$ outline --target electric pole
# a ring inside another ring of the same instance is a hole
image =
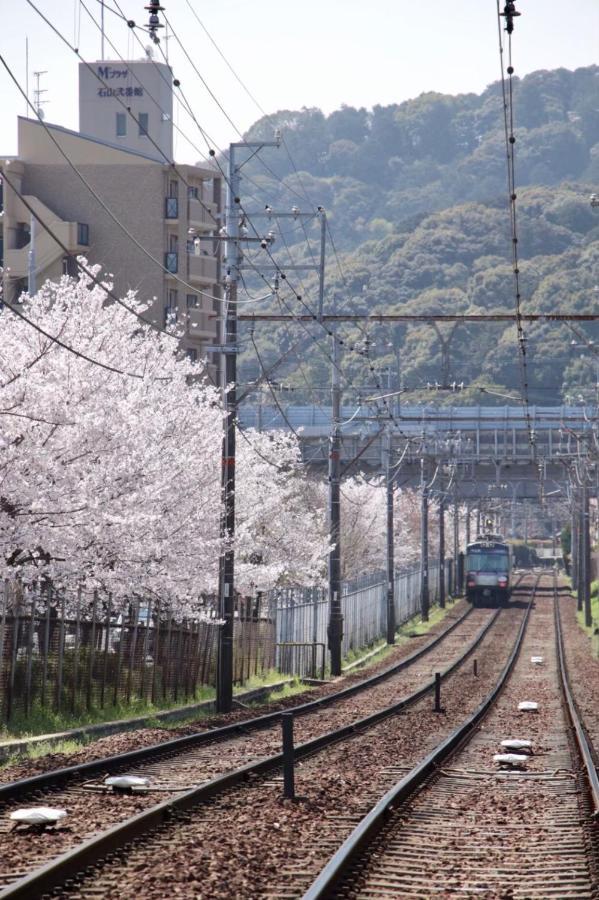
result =
[[[331,664],[331,676],[341,676],[342,639],[343,635],[343,618],[341,604],[341,558],[340,535],[341,526],[340,503],[341,401],[339,358],[339,346],[335,334],[332,338],[332,374],[331,378],[332,400],[332,422],[331,427],[328,476],[329,488],[330,547],[328,570],[329,578],[329,608],[328,641]]]
[[[388,422],[383,438],[383,447],[384,467],[386,483],[386,541],[387,595],[386,599],[387,617],[387,644],[395,644],[395,587],[394,554],[394,475],[391,464],[392,452],[392,442],[391,423]],[[387,388],[391,391],[391,372],[389,368]]]
[[[584,545],[584,604],[585,626],[590,628],[592,624],[591,603],[591,553],[589,492],[586,486],[583,489],[583,523]]]
[[[221,499],[222,505],[220,534],[223,544],[219,565],[219,617],[222,621],[218,639],[216,708],[218,712],[229,712],[232,706],[233,686],[233,644],[235,601],[234,595],[235,563],[234,543],[235,535],[235,474],[236,452],[237,388],[237,291],[243,256],[240,245],[242,211],[240,193],[240,169],[244,163],[238,164],[236,158],[237,150],[244,149],[258,150],[264,147],[279,147],[280,141],[271,142],[233,143],[229,145],[225,232],[225,254],[226,266],[225,289],[225,310],[221,321],[220,350],[220,380],[225,414],[222,453]],[[243,240],[256,241],[268,248],[269,239],[251,238],[244,235]]]
[[[422,621],[428,621],[429,617],[430,598],[429,597],[429,571],[428,548],[428,487],[424,479],[424,467],[422,473],[421,502],[421,580],[420,601],[421,617]]]
[[[454,589],[453,594],[454,596],[459,595],[461,588],[459,581],[459,507],[457,496],[457,494],[454,498],[453,533],[453,549],[454,563],[453,567],[454,571]]]
[[[31,298],[36,294],[36,257],[35,253],[36,243],[36,222],[35,217],[31,214],[30,221],[30,248],[28,252],[28,293]]]
[[[582,611],[584,607],[585,559],[584,512],[584,488],[578,492],[579,496],[579,500],[577,512],[578,533],[577,548],[577,611]]]
[[[442,494],[439,500],[439,604],[440,608],[445,608],[446,604],[445,579],[445,501]]]
[[[571,583],[573,591],[576,591],[578,587],[578,560],[579,556],[578,539],[579,526],[576,499],[576,493],[573,487],[572,492],[571,536],[570,561],[570,567]]]
[[[231,144],[229,150],[226,214],[226,236],[225,253],[227,265],[225,284],[225,310],[221,326],[221,350],[220,379],[226,416],[223,436],[221,489],[222,495],[221,536],[225,545],[220,557],[219,574],[219,617],[223,620],[219,630],[216,704],[217,712],[229,712],[232,706],[233,674],[234,586],[235,564],[233,543],[235,535],[235,453],[237,403],[236,393],[237,311],[237,288],[241,258],[239,242],[239,198],[240,177],[235,161],[236,144]]]

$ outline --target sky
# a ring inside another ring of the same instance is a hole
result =
[[[259,4],[244,0],[163,0],[164,9],[176,35],[168,41],[169,61],[191,105],[196,118],[217,149],[238,138],[261,114],[212,44],[193,13],[197,15],[244,84],[266,112],[316,106],[328,113],[344,104],[369,107],[401,102],[428,90],[447,93],[480,92],[499,76],[496,0],[462,0],[452,4],[444,0],[369,0],[260,0]],[[77,129],[77,58],[25,0],[0,0],[3,17],[0,53],[24,88],[26,83],[26,37],[29,45],[29,89],[33,100],[34,71],[46,71],[41,80],[46,121]],[[515,72],[521,76],[536,69],[571,68],[599,63],[599,0],[517,0],[520,13],[513,40]],[[100,58],[100,32],[79,0],[35,0],[36,5],[89,62]],[[16,116],[25,114],[25,103],[4,68],[0,68],[1,103],[0,156],[16,154]],[[144,53],[122,18],[109,11],[115,0],[106,0],[106,38],[115,44],[116,52],[107,45],[106,59],[136,59]],[[174,153],[178,162],[197,162],[208,149],[196,124],[179,108],[174,120],[185,136],[178,135]],[[146,0],[116,0],[127,17],[141,24],[147,23]],[[228,116],[224,115],[186,59],[183,47]],[[99,20],[101,0],[83,0],[90,13]]]

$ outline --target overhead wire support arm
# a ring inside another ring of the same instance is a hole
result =
[[[324,314],[321,320],[325,323],[358,322],[368,322],[376,324],[387,322],[423,323],[432,322],[465,322],[469,323],[506,322],[513,323],[517,315],[513,313],[463,314],[404,314],[400,313],[342,314]],[[518,318],[524,322],[590,322],[599,321],[599,313],[522,313]],[[284,322],[288,321],[303,322],[314,321],[315,315],[303,313],[292,314],[276,313],[246,313],[239,316],[240,321],[251,320],[257,322]],[[285,266],[285,270],[292,269],[292,266]],[[302,268],[311,268],[309,265]]]

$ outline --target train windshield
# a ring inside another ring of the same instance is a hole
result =
[[[509,569],[509,554],[503,549],[476,548],[468,551],[467,558],[467,570],[479,572],[507,572]]]

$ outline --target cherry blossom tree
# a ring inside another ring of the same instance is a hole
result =
[[[123,305],[107,301],[107,292],[84,274],[77,281],[67,278],[45,285],[34,298],[23,296],[22,312],[43,334],[5,307],[0,318],[0,576],[49,577],[55,584],[74,590],[81,584],[111,591],[115,600],[131,598],[132,592],[162,598],[174,605],[181,616],[197,610],[197,596],[216,589],[221,540],[219,536],[221,508],[220,483],[223,416],[220,393],[203,378],[201,367],[188,361],[178,349],[177,337],[156,331],[139,319],[148,306],[129,293]],[[247,432],[239,442],[236,551],[241,589],[263,589],[288,580],[306,583],[323,577],[328,547],[325,528],[301,463],[296,438]]]
[[[176,340],[143,324],[121,305],[106,302],[106,292],[83,275],[75,282],[64,277],[58,284],[48,282],[34,298],[24,297],[23,314],[46,333],[41,333],[5,308],[0,336],[0,441],[0,546],[4,576],[19,571],[26,578],[42,573],[58,584],[82,583],[101,586],[120,598],[144,590],[188,602],[203,584],[214,580],[220,545],[218,536],[219,498],[213,487],[218,478],[222,415],[216,391],[195,376],[193,365],[176,353]],[[139,315],[147,309],[132,293],[124,302]],[[77,356],[45,335],[57,336],[62,343],[88,358]]]

